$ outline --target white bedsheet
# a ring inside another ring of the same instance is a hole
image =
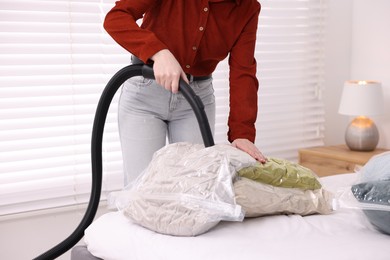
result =
[[[379,233],[369,223],[361,211],[350,209],[341,209],[329,215],[315,215],[303,217],[296,215],[287,216],[283,215],[247,219],[242,222],[222,222],[213,229],[202,235],[195,237],[177,237],[158,234],[132,223],[119,212],[111,212],[100,217],[86,230],[84,240],[89,250],[93,255],[107,260],[111,259],[136,260],[220,260],[262,259],[267,260],[291,259],[342,260],[390,260],[390,236]],[[320,179],[327,190],[334,191],[343,186],[347,186],[354,182],[355,174],[345,174]]]

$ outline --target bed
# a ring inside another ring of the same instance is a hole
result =
[[[246,219],[242,222],[222,222],[206,233],[195,237],[178,237],[159,234],[132,223],[120,212],[115,211],[107,213],[96,220],[86,229],[84,239],[85,245],[74,247],[71,253],[71,260],[104,259],[133,259],[152,260],[164,259],[175,260],[184,259],[188,260],[197,259],[207,260],[216,259],[232,260],[241,259],[314,259],[318,260],[339,259],[367,260],[365,259],[386,260],[390,259],[390,237],[376,230],[369,222],[361,210],[341,208],[328,215],[312,215],[303,217],[298,215],[280,215]],[[332,192],[348,187],[356,181],[356,174],[352,173],[320,178],[324,188]]]

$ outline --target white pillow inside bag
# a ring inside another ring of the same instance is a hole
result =
[[[233,186],[233,179],[239,169],[252,165],[256,162],[253,158],[244,152],[227,144],[220,144],[206,148],[202,145],[182,142],[168,145],[156,152],[151,162],[139,178],[132,183],[127,189],[113,195],[111,199],[119,210],[134,222],[142,226],[159,233],[180,236],[194,236],[204,233],[216,225],[222,220],[231,221],[242,221],[245,216],[240,206],[236,204]]]

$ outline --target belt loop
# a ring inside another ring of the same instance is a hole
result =
[[[132,55],[131,58],[131,63],[135,65],[142,64],[144,64],[144,62],[134,55]]]
[[[187,74],[187,77],[190,83],[192,83],[194,80],[194,76],[190,74]]]

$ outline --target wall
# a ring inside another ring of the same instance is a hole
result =
[[[352,33],[352,8],[353,0],[328,0],[329,7],[328,10],[328,18],[326,22],[327,26],[325,42],[325,65],[324,94],[323,94],[325,109],[325,145],[331,145],[344,143],[344,133],[348,123],[348,118],[338,114],[338,108],[344,81],[349,79],[351,54],[350,50]]]
[[[324,99],[326,116],[325,131],[325,144],[330,145],[344,143],[344,135],[347,124],[352,118],[338,114],[337,112],[344,80],[357,79],[376,80],[382,82],[382,86],[384,91],[385,105],[385,114],[378,116],[372,117],[377,124],[380,134],[380,138],[378,147],[390,148],[390,53],[389,49],[390,43],[390,35],[387,30],[390,26],[390,16],[387,14],[390,9],[390,1],[386,0],[374,0],[369,2],[362,0],[329,0],[330,8],[330,16],[328,20],[328,25],[326,51],[326,67]]]
[[[40,255],[59,243],[69,236],[78,225],[84,215],[86,207],[84,206],[56,209],[33,213],[26,213],[19,216],[5,217],[0,217],[0,259],[13,259],[17,260],[22,259],[32,259]],[[107,208],[103,203],[97,213],[96,217],[108,212]],[[59,260],[70,260],[70,251],[57,258]],[[83,244],[81,240],[79,244]]]
[[[390,35],[389,31],[390,25],[390,0],[373,0],[369,2],[362,0],[354,0],[353,13],[352,42],[351,73],[351,79],[365,79],[376,80],[382,82],[382,87],[384,92],[385,106],[385,112],[383,115],[372,117],[376,123],[380,134],[379,147],[390,148]]]

